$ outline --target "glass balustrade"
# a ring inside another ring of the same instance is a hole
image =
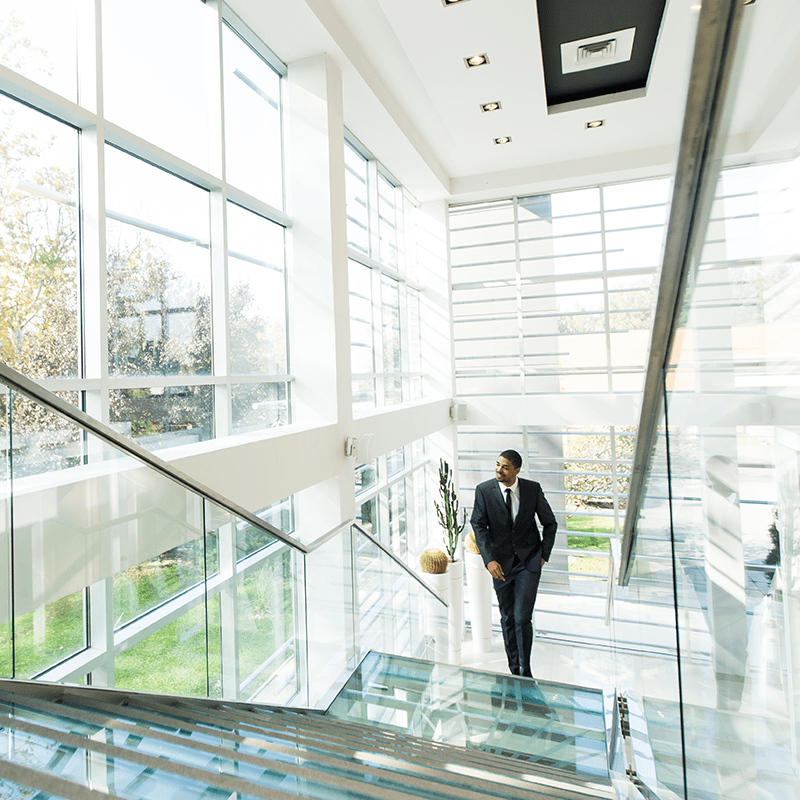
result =
[[[445,605],[411,572],[358,527],[345,524],[307,549],[252,517],[248,519],[122,449],[114,442],[13,389],[2,396],[0,487],[0,677],[33,678],[192,696],[243,699],[282,705],[314,706],[335,690],[369,649],[409,656],[421,656],[434,639],[446,636]]]

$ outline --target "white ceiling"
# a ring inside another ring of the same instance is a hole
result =
[[[420,199],[500,196],[546,184],[550,189],[611,175],[617,178],[662,172],[671,165],[679,133],[698,12],[692,0],[669,0],[645,97],[547,116],[536,10],[534,0],[472,0],[445,7],[440,0],[228,0],[231,6],[286,63],[326,51],[342,70],[346,126]],[[739,94],[741,101],[734,119],[730,149],[744,158],[751,147],[794,150],[800,140],[800,94],[795,90],[800,69],[800,4],[795,0],[760,0],[746,9],[748,53]],[[488,53],[489,65],[468,71],[462,59],[476,53]],[[482,114],[480,103],[501,100],[502,111]],[[585,122],[604,118],[604,127],[587,131]],[[497,146],[494,137],[512,136],[511,144]]]

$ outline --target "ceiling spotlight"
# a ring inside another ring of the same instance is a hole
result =
[[[755,0],[743,0],[743,5],[750,5],[755,3],[757,1]]]
[[[499,110],[502,108],[500,101],[499,101],[482,104],[480,106],[482,112],[489,112]]]
[[[506,144],[511,142],[512,140],[510,136],[504,136],[493,139],[496,145],[501,145]]]
[[[447,6],[460,3],[462,2],[466,2],[466,0],[442,0],[444,6]]]
[[[470,68],[488,64],[489,62],[488,56],[485,54],[478,54],[464,59],[467,68]]]
[[[594,128],[598,128],[604,125],[604,120],[596,120],[590,121],[585,123],[585,128],[589,129]]]

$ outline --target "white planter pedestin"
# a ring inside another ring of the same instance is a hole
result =
[[[449,650],[449,662],[454,665],[460,665],[462,644],[464,629],[464,599],[463,595],[464,577],[464,564],[463,560],[448,563],[447,575],[450,579],[449,596],[448,601],[450,605],[448,612]]]
[[[425,632],[434,639],[434,647],[433,660],[438,663],[447,663],[449,656],[449,622],[450,610],[433,598],[425,597]],[[450,602],[450,576],[446,572],[439,574],[422,573],[422,579],[441,599],[448,603]],[[443,618],[447,613],[447,621]],[[444,624],[437,624],[439,620]]]
[[[476,652],[489,653],[492,648],[492,631],[491,620],[493,584],[491,576],[487,570],[480,555],[465,551],[466,574],[473,644]]]

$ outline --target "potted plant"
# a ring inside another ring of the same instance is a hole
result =
[[[450,577],[448,617],[450,660],[454,664],[459,664],[461,659],[461,643],[463,638],[464,622],[463,590],[464,580],[464,560],[458,561],[457,554],[460,535],[466,524],[466,512],[462,510],[460,522],[458,497],[453,482],[453,473],[448,463],[440,458],[438,491],[442,502],[434,500],[439,523],[442,528],[444,545],[449,561],[447,573]]]
[[[440,458],[439,475],[439,492],[442,502],[434,501],[439,523],[443,530],[443,539],[446,552],[451,562],[456,562],[457,549],[460,535],[466,525],[466,511],[462,511],[462,518],[460,524],[458,520],[459,512],[458,498],[453,483],[453,474],[448,463]]]

